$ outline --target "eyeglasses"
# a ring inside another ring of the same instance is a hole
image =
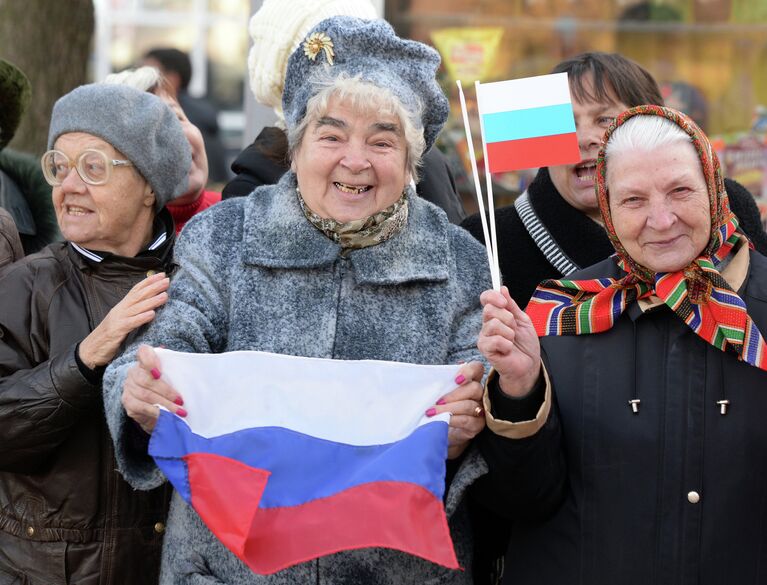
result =
[[[127,160],[121,160],[109,159],[105,153],[94,149],[86,149],[79,154],[76,159],[69,159],[63,152],[55,150],[48,151],[41,157],[41,165],[46,181],[53,186],[60,186],[68,175],[71,169],[75,168],[83,181],[88,184],[96,186],[106,184],[110,179],[112,167],[119,166],[133,166],[133,163]]]

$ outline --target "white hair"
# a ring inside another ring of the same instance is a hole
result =
[[[109,75],[104,79],[103,83],[110,84],[125,85],[143,91],[155,94],[164,91],[164,78],[157,68],[149,66],[144,66],[136,69],[127,69],[117,73],[113,73]]]
[[[692,143],[692,138],[676,124],[665,118],[653,115],[636,115],[614,130],[607,143],[605,150],[605,157],[608,161],[614,155],[629,152],[642,151],[646,152],[662,147],[678,143]]]
[[[417,173],[425,147],[425,141],[421,115],[423,110],[423,104],[418,104],[415,112],[410,112],[390,90],[363,80],[358,76],[352,77],[344,73],[337,76],[321,75],[311,81],[313,88],[320,88],[307,102],[306,113],[298,125],[288,129],[289,151],[291,158],[299,147],[309,125],[326,114],[330,98],[336,98],[356,112],[364,114],[370,112],[395,117],[400,121],[407,146],[406,166],[413,180],[417,180]]]

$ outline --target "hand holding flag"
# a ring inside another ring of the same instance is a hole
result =
[[[128,416],[138,423],[145,432],[151,433],[156,425],[159,415],[158,406],[182,417],[187,415],[182,397],[161,375],[160,361],[154,350],[147,345],[140,345],[137,354],[137,364],[129,369],[123,389],[122,402]]]
[[[500,292],[489,290],[482,293],[480,300],[483,306],[483,325],[478,338],[477,347],[493,366],[500,377],[500,385],[504,392],[512,396],[519,397],[526,395],[534,386],[540,373],[540,345],[538,336],[529,317],[510,296],[508,290],[504,285]]]

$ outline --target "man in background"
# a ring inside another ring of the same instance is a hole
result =
[[[190,122],[198,128],[202,133],[209,165],[209,180],[213,183],[225,183],[229,178],[226,165],[224,148],[219,135],[219,129],[216,109],[210,102],[203,98],[192,97],[188,92],[188,87],[192,77],[192,66],[188,54],[176,48],[155,48],[148,51],[143,58],[143,64],[157,68],[163,75],[175,93],[172,97],[180,104]]]

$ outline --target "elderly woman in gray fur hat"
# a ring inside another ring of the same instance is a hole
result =
[[[67,241],[55,243],[7,268],[0,280],[0,555],[0,583],[86,583],[115,584],[156,582],[169,493],[164,489],[137,493],[116,472],[112,444],[104,420],[101,385],[104,368],[166,301],[174,237],[173,224],[164,204],[185,191],[191,151],[176,116],[157,96],[126,87],[97,84],[83,86],[62,97],[54,106],[48,140],[49,150],[41,157],[44,175],[53,188],[52,198],[61,232]]]
[[[158,404],[184,417],[183,397],[165,381],[152,345],[180,351],[205,353],[250,350],[345,360],[372,359],[428,364],[463,363],[453,389],[426,412],[427,416],[451,412],[446,508],[458,558],[466,571],[450,570],[392,549],[372,548],[342,552],[305,562],[268,576],[257,575],[221,544],[177,493],[173,497],[163,551],[161,583],[291,584],[296,583],[470,583],[471,543],[464,492],[487,469],[470,442],[484,426],[480,384],[484,369],[475,346],[481,318],[478,294],[490,282],[484,250],[465,232],[450,224],[441,209],[415,196],[410,185],[424,151],[432,146],[448,115],[448,102],[434,79],[440,57],[426,45],[398,38],[386,22],[334,16],[317,24],[290,58],[283,100],[293,168],[276,185],[260,187],[252,196],[224,201],[189,221],[175,253],[180,269],[170,289],[170,299],[143,338],[144,345],[132,347],[112,364],[105,375],[105,404],[121,472],[136,489],[152,489],[165,479],[135,439],[135,423],[151,434],[158,417]]]

